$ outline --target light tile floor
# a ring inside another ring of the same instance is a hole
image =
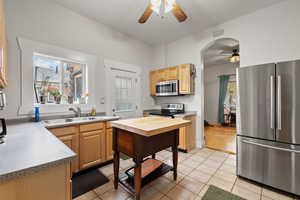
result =
[[[293,200],[293,198],[282,194],[282,193],[268,189],[256,184],[237,177],[235,174],[236,168],[236,156],[225,153],[212,150],[207,148],[197,149],[189,153],[179,153],[178,176],[177,182],[173,181],[173,173],[170,172],[156,180],[144,188],[143,187],[141,196],[142,200],[200,200],[207,190],[209,185],[214,185],[225,190],[250,200]],[[75,199],[76,200],[132,200],[135,199],[119,186],[119,190],[114,190],[113,185],[113,165],[111,164],[100,169],[110,180],[108,183]],[[157,154],[157,158],[163,161],[172,164],[172,153],[164,150]],[[134,164],[131,160],[121,160],[120,165],[120,173]]]

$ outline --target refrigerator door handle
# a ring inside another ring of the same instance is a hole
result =
[[[271,106],[270,111],[270,128],[273,129],[275,128],[275,124],[274,115],[275,115],[274,110],[275,99],[274,94],[274,76],[270,76],[270,96],[271,100],[270,105]]]
[[[269,145],[263,144],[258,143],[246,140],[242,140],[243,143],[254,145],[266,148],[278,150],[283,151],[294,153],[299,153],[300,155],[300,151],[298,150],[287,149],[285,148],[277,147]]]
[[[281,76],[278,76],[277,79],[277,85],[278,83],[277,90],[277,129],[280,130],[282,129],[282,83]]]

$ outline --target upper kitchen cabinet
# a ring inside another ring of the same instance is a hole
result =
[[[183,64],[179,66],[179,93],[182,94],[193,94],[194,92],[194,65],[190,64]]]
[[[166,80],[178,80],[178,68],[179,67],[176,66],[172,67],[166,68],[167,73],[166,74]]]
[[[179,80],[179,95],[183,95],[192,94],[194,93],[194,65],[190,64],[182,64],[182,65],[165,68],[157,70],[151,71],[149,76],[150,82],[150,93],[152,96],[156,96],[156,84],[159,82],[174,80]]]
[[[5,24],[4,5],[4,0],[0,0],[0,88],[5,88],[7,85],[7,79],[6,75],[7,67],[7,44],[6,33]]]
[[[153,96],[157,95],[156,94],[156,84],[158,81],[157,82],[157,77],[158,71],[151,71],[150,74],[149,78],[150,80],[150,94]]]

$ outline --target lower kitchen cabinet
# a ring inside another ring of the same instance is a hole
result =
[[[196,147],[196,116],[192,116],[191,117],[187,117],[183,118],[186,120],[190,120],[192,123],[192,124],[186,127],[180,128],[179,137],[179,144],[178,148],[180,149],[188,152],[192,150]]]
[[[87,132],[80,133],[80,169],[82,170],[101,163],[105,161],[105,150],[103,149],[105,145],[105,134],[104,130],[99,130],[95,131]]]
[[[76,134],[71,134],[73,135],[69,135],[58,137],[61,141],[71,149],[77,154],[78,154],[79,150],[78,135]],[[76,160],[71,163],[71,172],[74,173],[75,173],[79,171],[78,160],[77,158]]]
[[[72,200],[72,186],[70,168],[70,163],[64,164],[50,168],[45,169],[38,172],[10,180],[2,182],[0,182],[0,199],[3,200]]]
[[[109,121],[107,122],[100,122],[69,126],[57,128],[49,128],[50,133],[51,132],[66,145],[73,151],[77,154],[77,158],[72,162],[71,167],[71,172],[74,173],[79,172],[79,171],[105,162],[113,159],[112,140],[113,135],[111,126]]]
[[[113,158],[113,151],[112,147],[113,143],[113,132],[112,128],[108,128],[107,130],[106,128],[106,160],[112,160]]]
[[[51,132],[66,145],[73,151],[77,154],[79,153],[79,138],[78,134],[79,130],[78,127],[74,126],[67,126],[69,127],[55,128],[49,129],[50,133]],[[71,167],[71,172],[74,173],[78,172],[79,170],[79,161],[78,157],[72,162]]]

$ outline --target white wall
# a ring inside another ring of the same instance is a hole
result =
[[[155,58],[158,60],[166,60],[168,65],[175,65],[185,63],[194,63],[197,69],[196,86],[196,94],[193,96],[187,96],[175,98],[168,98],[158,99],[156,103],[167,102],[182,102],[188,104],[188,109],[198,111],[197,126],[197,138],[198,146],[201,146],[203,142],[204,98],[203,85],[203,62],[201,52],[207,48],[215,39],[212,35],[213,30],[224,29],[224,34],[221,38],[232,38],[238,40],[240,44],[241,63],[241,67],[259,64],[282,61],[287,60],[300,59],[300,11],[299,13],[300,4],[300,0],[287,0],[280,3],[245,16],[236,19],[212,28],[204,32],[181,39],[165,45],[165,58]]]
[[[98,61],[96,71],[98,78],[94,80],[96,87],[96,91],[91,91],[92,95],[96,96],[97,111],[105,111],[105,105],[100,103],[100,99],[105,96],[105,88],[106,82],[105,80],[104,59],[110,59],[142,67],[142,80],[148,80],[148,71],[152,58],[152,47],[144,43],[131,38],[106,26],[91,20],[61,6],[47,0],[28,0],[24,1],[16,0],[5,0],[6,19],[9,49],[8,77],[9,85],[5,91],[7,95],[8,105],[1,114],[8,118],[12,118],[17,117],[18,109],[20,105],[20,86],[21,82],[20,65],[20,54],[17,47],[16,37],[21,37],[48,44],[89,54],[96,56]],[[142,105],[152,105],[152,100],[148,95],[144,95],[142,101]],[[145,84],[142,84],[144,91],[148,88],[148,81],[145,81]]]
[[[236,73],[236,69],[234,64],[230,63],[227,64],[210,66],[204,66],[204,119],[208,121],[209,123],[214,125],[218,124],[218,115],[219,95],[219,76],[222,75],[228,75],[234,74]]]

